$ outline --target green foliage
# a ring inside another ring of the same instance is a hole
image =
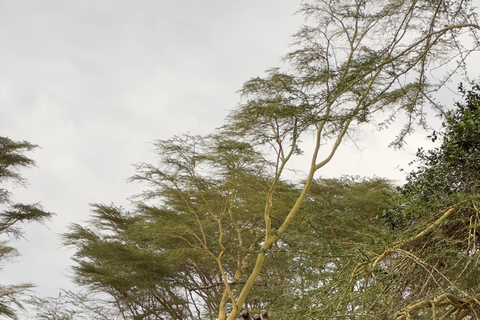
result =
[[[248,143],[231,140],[229,135],[199,136],[182,136],[156,143],[159,162],[155,165],[141,164],[132,180],[147,183],[150,189],[137,196],[133,212],[112,206],[94,205],[92,218],[86,227],[75,225],[65,236],[66,243],[76,248],[76,281],[94,292],[108,294],[110,305],[126,318],[214,319],[229,293],[238,294],[254,268],[255,255],[265,255],[266,260],[256,279],[245,305],[250,310],[268,309],[272,317],[304,319],[338,318],[347,319],[402,319],[414,314],[424,318],[453,314],[471,316],[479,296],[476,286],[478,276],[478,196],[475,192],[478,172],[474,163],[468,163],[477,156],[478,88],[465,92],[465,102],[446,115],[445,128],[441,145],[435,150],[418,153],[417,170],[409,175],[407,184],[397,190],[386,179],[350,177],[335,179],[314,179],[297,217],[286,232],[279,232],[293,202],[298,198],[304,184],[277,180],[269,211],[270,229],[266,236],[265,205],[272,183],[267,174],[278,170],[278,164],[269,162]],[[260,246],[267,236],[279,237],[269,248]]]
[[[376,122],[380,128],[385,127],[397,118],[399,113],[405,113],[409,119],[395,143],[401,145],[406,135],[413,131],[413,123],[425,124],[424,109],[431,92],[435,92],[444,82],[435,83],[427,78],[428,70],[449,63],[456,52],[467,52],[472,49],[464,47],[465,43],[453,40],[466,32],[475,32],[476,26],[470,1],[418,1],[393,0],[355,1],[349,0],[335,1],[313,0],[303,2],[300,12],[306,16],[306,23],[294,36],[295,50],[285,56],[285,60],[290,64],[288,73],[277,68],[270,69],[265,77],[256,77],[246,82],[241,91],[246,102],[232,112],[227,125],[229,129],[257,143],[269,143],[274,145],[279,141],[298,150],[301,133],[316,131],[320,125],[323,139],[334,138],[347,127],[354,129],[353,123]]]
[[[20,223],[31,222],[43,223],[52,216],[52,213],[43,211],[39,204],[29,204],[13,203],[11,200],[11,192],[3,185],[10,183],[24,185],[25,181],[18,170],[34,166],[35,162],[31,159],[27,157],[24,153],[32,150],[37,147],[25,141],[20,142],[4,137],[0,137],[0,233],[17,237],[23,236],[22,230],[18,226]],[[33,286],[30,284],[20,284],[22,285],[10,286],[0,285],[0,314],[4,315],[11,318],[16,318],[16,315],[11,306],[21,306],[18,299],[21,294]],[[12,256],[17,254],[16,250],[9,245],[7,241],[0,242],[0,257],[2,262]]]
[[[152,244],[145,245],[145,235],[137,231],[138,218],[134,218],[120,208],[110,206],[96,205],[94,211],[94,216],[91,222],[93,228],[84,228],[79,225],[73,225],[70,232],[65,237],[66,244],[75,245],[78,249],[75,260],[79,265],[75,267],[76,281],[80,284],[90,287],[93,292],[105,292],[112,296],[121,314],[125,313],[135,317],[147,313],[157,312],[160,317],[163,310],[157,311],[158,305],[162,305],[166,309],[175,309],[177,305],[182,306],[183,301],[178,301],[173,293],[169,292],[173,273],[170,266],[166,264],[162,257],[161,248],[152,249]],[[183,315],[181,311],[175,311],[171,316],[180,319]],[[182,282],[181,277],[175,281]]]
[[[34,166],[35,162],[23,154],[38,147],[27,142],[17,142],[5,137],[0,137],[0,182],[2,185],[0,188],[0,205],[10,205],[10,207],[0,211],[0,232],[12,233],[19,236],[21,235],[21,231],[15,226],[20,222],[43,222],[51,216],[52,213],[44,212],[38,204],[26,204],[12,203],[10,192],[3,185],[7,183],[15,183],[24,184],[25,182],[18,169]]]
[[[464,60],[449,70],[454,57],[465,57],[479,46],[476,40],[469,46],[459,39],[467,33],[476,36],[478,27],[471,1],[415,0],[311,0],[303,2],[300,11],[306,18],[305,25],[294,35],[294,51],[284,56],[288,70],[273,68],[263,77],[256,77],[246,82],[241,90],[243,101],[229,116],[224,126],[214,134],[204,137],[184,135],[156,142],[159,164],[139,164],[133,180],[148,184],[149,189],[138,196],[131,212],[110,206],[96,205],[89,227],[75,226],[65,236],[67,244],[76,247],[76,275],[79,283],[108,294],[125,317],[134,318],[213,319],[234,320],[244,306],[254,309],[272,306],[271,315],[280,318],[392,318],[402,306],[408,306],[418,296],[434,294],[448,283],[433,271],[441,262],[434,252],[416,246],[419,239],[432,239],[448,229],[440,227],[453,211],[440,214],[448,202],[434,201],[427,206],[415,190],[410,195],[394,193],[387,181],[380,179],[315,179],[315,174],[331,161],[342,142],[369,121],[382,130],[404,113],[407,119],[394,144],[400,146],[416,124],[425,125],[425,108],[432,100],[430,95],[446,84],[433,73],[445,66],[446,79],[462,68]],[[284,178],[292,158],[310,149],[303,182],[298,183]],[[445,270],[454,271],[451,263]]]
[[[108,293],[121,305],[122,312],[129,315],[150,314],[148,319],[156,319],[168,314],[172,318],[208,319],[218,313],[219,303],[225,286],[216,266],[217,258],[221,253],[221,263],[228,277],[231,288],[235,292],[253,266],[251,257],[255,254],[265,229],[259,217],[264,205],[266,183],[259,170],[255,176],[239,163],[248,163],[247,158],[240,161],[237,148],[241,148],[249,156],[252,150],[245,145],[230,142],[220,143],[223,152],[214,154],[218,146],[212,145],[207,149],[195,148],[195,166],[199,166],[206,175],[188,174],[188,165],[175,165],[174,178],[160,170],[164,162],[172,165],[175,159],[184,164],[193,162],[174,153],[164,152],[164,146],[172,149],[175,139],[158,143],[161,160],[158,167],[142,165],[134,179],[145,181],[154,187],[139,197],[149,203],[138,201],[134,212],[128,213],[112,206],[96,205],[88,228],[75,225],[65,236],[66,243],[75,247],[77,265],[75,269],[77,283],[88,286],[94,291]],[[247,306],[254,310],[268,308],[273,316],[303,312],[312,306],[307,301],[325,290],[325,286],[333,280],[336,274],[330,266],[335,256],[341,256],[338,266],[365,250],[371,250],[371,242],[381,246],[384,241],[372,239],[368,232],[381,233],[381,212],[389,206],[385,201],[393,191],[388,181],[381,179],[344,178],[315,181],[311,197],[305,205],[302,216],[271,250],[266,253],[269,259],[252,290]],[[272,233],[277,228],[288,210],[289,203],[299,195],[298,187],[281,182],[279,186],[272,217]],[[210,170],[229,172],[221,182]],[[167,300],[164,304],[154,306],[149,301],[160,298]],[[216,158],[214,168],[207,169],[206,164]],[[183,136],[183,142],[194,138],[197,144],[200,138]],[[232,159],[236,163],[234,175],[232,171]],[[366,240],[362,250],[357,245]],[[185,184],[181,189],[176,187],[181,183]]]
[[[121,307],[123,313],[133,316],[150,313],[149,320],[165,316],[177,319],[193,318],[204,319],[212,317],[218,310],[225,284],[218,270],[219,260],[234,288],[237,281],[241,281],[240,270],[252,268],[249,264],[242,261],[261,239],[262,226],[257,214],[263,210],[266,181],[263,177],[261,161],[256,160],[257,153],[247,144],[214,136],[204,137],[183,136],[156,143],[160,160],[157,166],[142,164],[138,166],[138,174],[131,179],[149,184],[151,188],[138,196],[134,211],[130,213],[112,206],[94,205],[94,214],[88,228],[75,224],[65,236],[66,243],[76,247],[76,281],[93,289],[110,294]],[[293,191],[286,187],[285,193]]]
[[[441,146],[433,150],[427,151],[420,149],[417,154],[417,170],[409,175],[409,182],[404,188],[404,193],[418,193],[424,201],[446,201],[444,197],[459,193],[476,194],[480,184],[480,172],[478,163],[480,159],[480,88],[477,84],[471,90],[467,90],[460,86],[460,90],[464,97],[464,103],[457,103],[455,109],[446,114],[443,125],[445,132],[441,133],[434,132],[431,137],[434,142],[439,136],[442,140]]]
[[[277,275],[279,281],[258,298],[269,301],[268,308],[278,317],[305,319],[339,318],[344,319],[401,319],[478,318],[479,244],[478,236],[479,216],[477,187],[478,183],[478,150],[480,115],[479,88],[477,84],[470,90],[461,89],[465,101],[456,104],[456,108],[445,115],[444,132],[431,135],[442,140],[440,146],[434,150],[418,152],[417,169],[408,176],[408,182],[395,192],[386,180],[350,178],[314,181],[301,215],[272,249],[266,268],[269,281]]]
[[[356,269],[384,247],[385,243],[393,236],[388,228],[380,218],[383,211],[391,207],[388,203],[396,193],[389,180],[374,178],[344,177],[339,179],[316,179],[312,187],[311,194],[300,216],[269,254],[269,261],[266,265],[267,281],[261,276],[259,282],[266,281],[268,288],[262,292],[259,299],[269,302],[268,308],[271,314],[279,318],[312,319],[339,316],[358,301],[361,291],[356,296],[352,291],[352,286],[360,286]],[[341,302],[345,309],[339,308]]]
[[[25,141],[20,142],[14,141],[8,138],[4,137],[0,137],[0,172],[1,182],[3,183],[8,180],[12,180],[19,183],[24,182],[23,178],[21,176],[18,172],[19,168],[29,167],[34,165],[34,161],[23,154],[24,152],[33,150],[36,146],[29,143]]]
[[[435,149],[427,151],[420,149],[414,162],[418,168],[408,175],[407,183],[399,189],[403,196],[397,198],[395,206],[383,213],[383,218],[395,231],[396,241],[390,243],[383,253],[373,258],[375,271],[387,275],[375,279],[388,285],[388,291],[378,296],[379,301],[385,300],[394,305],[386,315],[400,320],[415,316],[425,319],[446,318],[455,316],[455,319],[478,319],[478,306],[479,252],[478,229],[479,223],[479,200],[477,188],[479,179],[480,103],[480,87],[475,84],[471,90],[466,90],[461,85],[460,90],[464,95],[464,101],[457,103],[454,109],[446,113],[442,132],[435,132],[430,136],[434,140],[441,138],[441,144]]]

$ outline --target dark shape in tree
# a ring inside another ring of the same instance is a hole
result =
[[[250,318],[248,310],[243,310],[241,313],[241,315],[242,319],[247,320],[251,320],[251,318]]]

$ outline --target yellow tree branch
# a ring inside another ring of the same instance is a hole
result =
[[[416,235],[404,241],[395,243],[393,244],[393,248],[385,250],[385,252],[377,256],[377,257],[372,264],[372,270],[376,267],[380,261],[398,249],[404,248],[407,245],[417,241],[426,236],[432,232],[436,229],[446,220],[457,211],[458,207],[456,206],[452,206],[439,218],[425,229]]]
[[[397,320],[405,319],[409,319],[412,312],[416,312],[422,309],[433,307],[439,307],[452,306],[452,309],[446,312],[442,319],[456,312],[458,313],[456,318],[461,319],[470,314],[472,305],[478,305],[478,300],[480,297],[480,292],[471,297],[460,298],[450,293],[444,293],[433,299],[425,299],[420,301],[405,308],[401,311],[396,314],[394,319]]]

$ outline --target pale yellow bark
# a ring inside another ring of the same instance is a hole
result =
[[[385,250],[385,252],[381,254],[376,258],[372,264],[373,270],[377,266],[380,261],[398,249],[404,248],[407,245],[417,241],[426,236],[436,229],[447,219],[454,213],[457,211],[457,207],[453,206],[447,210],[444,214],[433,223],[425,229],[416,235],[404,241],[398,243],[394,243],[392,248]]]

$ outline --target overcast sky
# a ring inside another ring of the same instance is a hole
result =
[[[241,1],[205,0],[168,1],[164,0],[87,0],[77,1],[55,0],[0,0],[0,135],[16,140],[26,140],[41,147],[30,155],[37,163],[37,167],[23,172],[29,183],[28,189],[14,188],[15,201],[28,203],[40,201],[45,210],[55,212],[56,216],[44,226],[26,226],[26,240],[17,242],[21,255],[0,274],[0,283],[33,282],[41,295],[57,295],[61,288],[72,288],[68,276],[72,251],[62,248],[59,237],[69,223],[88,220],[89,203],[100,202],[128,206],[127,198],[138,191],[141,187],[124,182],[133,174],[133,163],[154,161],[152,141],[181,133],[204,134],[221,125],[229,110],[239,102],[237,91],[245,81],[280,63],[280,59],[288,50],[291,36],[301,24],[302,17],[294,15],[300,1],[292,0],[245,0]],[[391,139],[387,134],[367,131],[359,149],[344,145],[336,160],[321,174],[325,176],[338,176],[342,174],[376,175],[401,181],[403,175],[397,168],[405,168],[419,146],[425,145],[424,132],[410,139],[406,150],[396,152],[386,147]]]

